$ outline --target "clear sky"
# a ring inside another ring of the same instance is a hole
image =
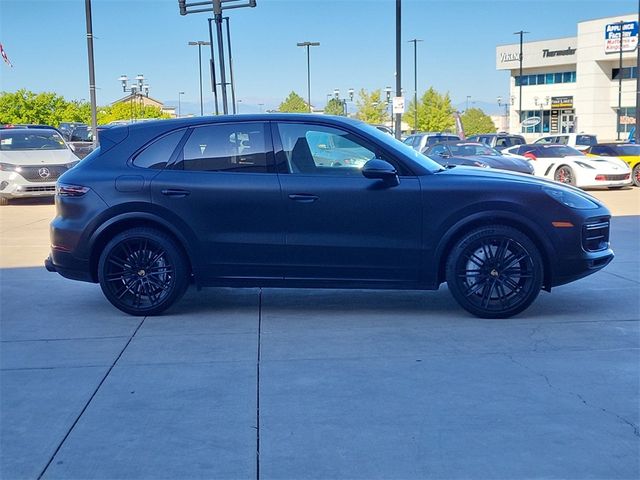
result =
[[[292,89],[306,98],[306,49],[295,46],[298,41],[317,41],[322,45],[311,49],[312,104],[323,107],[328,94],[338,87],[344,96],[349,88],[370,90],[395,85],[395,0],[257,0],[258,7],[229,10],[231,26],[237,97],[242,100],[241,112],[258,111],[258,103],[264,103],[264,109],[275,108]],[[418,47],[419,93],[431,86],[442,92],[449,92],[454,103],[463,105],[468,95],[479,104],[494,104],[497,95],[508,95],[508,73],[495,70],[495,46],[517,41],[513,32],[523,29],[532,32],[524,38],[531,41],[576,35],[576,23],[583,20],[637,12],[638,0],[403,0],[402,37],[402,82],[406,96],[413,96],[413,45],[406,42],[414,37],[424,40]],[[93,0],[93,21],[98,105],[104,105],[124,96],[118,78],[122,73],[131,77],[143,73],[150,86],[150,95],[170,105],[177,105],[178,91],[182,91],[183,113],[199,111],[197,48],[186,46],[189,40],[208,40],[207,13],[179,16],[177,0]],[[84,0],[0,0],[0,40],[15,68],[10,68],[0,61],[0,91],[14,91],[20,88],[56,92],[70,99],[89,99]],[[203,60],[204,94],[212,109],[207,62]]]

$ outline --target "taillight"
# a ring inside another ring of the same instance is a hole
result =
[[[73,197],[78,197],[82,196],[88,192],[89,188],[84,186],[65,184],[58,184],[56,187],[56,194],[60,196]]]
[[[531,160],[537,160],[537,159],[536,155],[531,152],[526,152],[523,156]]]
[[[605,181],[606,179],[605,175],[596,175],[595,180],[598,181]]]

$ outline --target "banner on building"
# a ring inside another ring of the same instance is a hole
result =
[[[620,52],[620,42],[622,36],[622,50],[623,52],[636,50],[638,43],[638,21],[629,21],[631,22],[615,23],[606,25],[605,30],[605,53],[613,53]]]
[[[573,96],[560,96],[556,97],[551,97],[551,108],[556,109],[573,108]]]

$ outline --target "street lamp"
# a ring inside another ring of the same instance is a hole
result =
[[[543,130],[544,110],[544,106],[548,105],[550,101],[550,97],[548,96],[545,97],[544,101],[538,97],[536,96],[534,99],[535,105],[540,107],[540,131],[541,137],[543,134]]]
[[[129,80],[128,76],[124,74],[117,79],[121,82],[123,92],[131,92],[131,120],[134,120],[134,107],[135,101],[138,97],[138,95],[142,96],[143,95],[142,91],[148,98],[149,92],[149,85],[144,82],[144,75],[138,74],[135,78],[135,83],[128,84]],[[143,99],[140,99],[141,104]]]
[[[242,103],[242,100],[241,99],[237,99],[236,102],[236,111],[239,115],[240,111],[239,110],[240,106],[240,103]]]
[[[297,43],[297,46],[302,47],[306,47],[307,53],[307,69],[308,103],[308,111],[311,112],[311,106],[310,83],[310,47],[314,46],[318,46],[321,44],[318,42],[312,42],[306,41]]]
[[[181,116],[181,96],[186,92],[180,91],[178,93],[178,118],[182,117]]]
[[[391,103],[391,95],[392,89],[390,86],[386,86],[384,90],[386,95],[386,99],[387,111],[388,111],[390,103]],[[394,118],[392,113],[391,116],[391,128],[394,129]]]
[[[499,108],[504,105],[505,109],[505,122],[507,126],[507,130],[509,130],[509,106],[513,106],[515,98],[512,95],[508,101],[504,102],[501,96],[497,96],[497,103]]]
[[[198,52],[199,74],[199,81],[200,103],[200,108],[201,116],[203,116],[203,91],[202,70],[202,66],[201,59],[202,57],[201,52],[202,46],[208,46],[212,43],[205,41],[189,41],[188,44],[190,46],[198,46]]]
[[[340,99],[340,92],[338,88],[335,88],[333,92],[333,98],[334,98],[339,101],[342,105],[343,111],[343,116],[347,116],[348,112],[347,105],[347,99],[345,98]],[[355,91],[352,87],[348,89],[349,101],[353,102],[354,95]],[[332,94],[328,94],[328,99],[330,99]]]
[[[521,30],[522,31],[514,32],[514,35],[519,35],[519,123],[523,122],[522,121],[522,87],[523,65],[523,38],[524,34],[528,34],[529,32]]]
[[[419,39],[413,39],[408,42],[414,44],[414,107],[415,105],[414,112],[414,130],[416,131],[418,130],[417,123],[418,123],[417,116],[418,109],[417,92],[417,43],[424,41]]]

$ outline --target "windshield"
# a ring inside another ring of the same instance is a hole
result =
[[[453,156],[468,156],[485,155],[500,156],[501,154],[496,150],[492,148],[485,145],[479,144],[476,145],[472,144],[460,144],[456,145],[449,145],[449,147]]]
[[[614,151],[615,155],[624,156],[640,156],[640,145],[622,145],[620,146],[616,146],[612,147],[613,151]]]
[[[418,163],[428,170],[433,173],[445,170],[442,166],[428,157],[420,153],[404,143],[370,125],[362,123],[358,126],[385,145],[388,145],[395,150],[400,152],[414,161]]]
[[[530,152],[540,158],[562,158],[570,156],[584,156],[584,154],[580,151],[571,147],[563,145],[536,145],[534,146],[528,147],[521,149],[521,155]]]
[[[40,150],[65,150],[67,147],[62,138],[57,132],[44,130],[34,130],[25,131],[11,131],[4,130],[0,132],[0,150],[5,151]]]
[[[92,141],[92,134],[89,128],[85,127],[77,127],[70,132],[69,141],[74,142],[88,142]]]

